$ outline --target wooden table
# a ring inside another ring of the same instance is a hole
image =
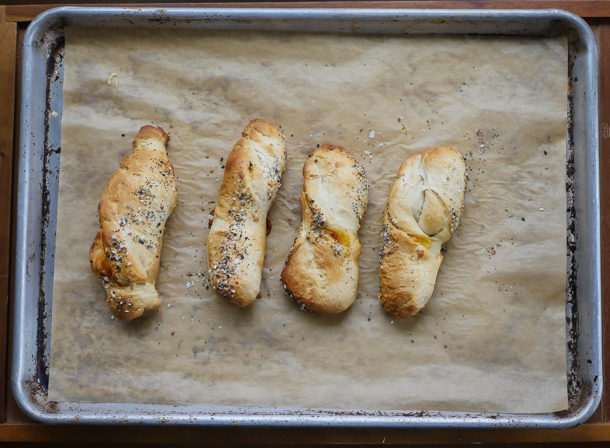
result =
[[[13,399],[10,389],[10,348],[12,337],[12,297],[16,200],[16,163],[18,123],[16,119],[18,107],[20,70],[20,47],[24,32],[31,20],[40,13],[56,5],[0,5],[0,441],[54,442],[59,443],[76,442],[139,443],[209,443],[213,444],[266,443],[333,444],[337,443],[384,444],[468,444],[472,443],[559,442],[610,441],[610,374],[606,373],[606,392],[598,409],[586,424],[567,430],[428,430],[414,429],[396,430],[223,428],[219,429],[127,426],[104,427],[86,426],[48,426],[35,423],[21,412]],[[442,0],[414,1],[402,1],[300,2],[230,3],[219,1],[215,3],[164,3],[151,6],[260,7],[288,7],[435,8],[500,9],[559,8],[573,12],[585,18],[594,31],[600,47],[600,163],[602,222],[602,274],[604,342],[610,337],[610,307],[606,303],[610,289],[610,124],[610,1],[568,0]],[[604,353],[604,372],[610,372],[610,354]],[[120,2],[111,0],[104,4]],[[83,3],[77,0],[71,4]]]

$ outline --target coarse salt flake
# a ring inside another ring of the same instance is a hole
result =
[[[375,136],[375,131],[371,131],[369,135],[369,138],[374,138]]]
[[[369,151],[364,151],[364,154],[367,155],[371,155],[371,152]]]

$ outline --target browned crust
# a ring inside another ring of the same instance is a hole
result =
[[[100,278],[109,277],[113,276],[112,270],[107,258],[104,252],[104,248],[102,242],[102,231],[101,226],[95,238],[93,243],[90,249],[90,257],[91,267],[94,273]]]
[[[134,149],[137,145],[137,140],[142,139],[154,139],[160,141],[164,144],[168,143],[170,140],[170,136],[160,127],[156,127],[149,125],[144,125],[140,130],[136,138],[133,143]]]
[[[123,289],[116,292],[115,297],[116,300],[109,300],[108,303],[111,310],[114,316],[124,321],[130,321],[143,315],[145,311],[152,311],[158,309],[162,304],[161,300],[158,297],[158,295],[150,295],[148,291],[144,292],[131,291],[128,289]]]
[[[386,311],[396,318],[406,318],[417,314],[425,305],[432,295],[437,274],[443,259],[440,251],[442,244],[448,241],[457,227],[463,206],[465,187],[465,164],[462,156],[453,146],[433,148],[409,158],[401,165],[384,211],[380,257],[380,278],[381,282],[379,299]],[[403,183],[400,179],[421,164],[424,170],[433,171],[435,176],[447,176],[446,182],[435,191],[424,188],[423,205],[418,221],[409,221],[408,216],[412,213],[410,207],[403,209],[391,208],[391,204],[398,204],[394,200],[402,194]]]
[[[170,137],[160,128],[143,126],[134,142],[134,152],[123,159],[118,170],[113,174],[105,187],[98,208],[100,227],[90,250],[91,269],[101,280],[107,292],[107,301],[115,316],[122,320],[131,320],[143,314],[145,310],[157,309],[161,303],[154,286],[158,274],[163,234],[166,220],[175,206],[177,191],[173,166],[169,162],[164,146]]]
[[[418,313],[421,309],[416,302],[417,295],[421,289],[427,286],[420,283],[429,281],[416,273],[411,273],[408,268],[410,260],[414,258],[420,263],[425,265],[423,271],[437,272],[444,257],[440,253],[436,259],[428,250],[418,250],[421,244],[405,232],[397,228],[390,223],[387,227],[391,243],[386,247],[386,251],[383,255],[379,273],[381,281],[380,294],[379,298],[385,310],[394,317],[399,319],[410,317]],[[435,277],[432,278],[432,292]]]
[[[281,275],[281,280],[287,294],[295,300],[302,309],[319,314],[334,314],[346,310],[354,302],[359,277],[358,262],[361,248],[357,233],[368,203],[369,187],[364,169],[345,148],[329,144],[319,147],[306,162],[303,169],[304,183],[300,199],[303,218],[300,231],[288,256]],[[354,230],[339,226],[336,219],[329,213],[319,185],[315,183],[318,177],[326,177],[329,183],[326,188],[340,191],[347,208],[362,211],[354,216]]]
[[[248,306],[259,296],[263,262],[264,262],[267,230],[267,214],[275,199],[286,164],[285,142],[282,133],[270,123],[262,119],[253,119],[242,132],[242,138],[236,143],[228,157],[211,228],[208,238],[208,267],[212,286],[217,295],[236,307]],[[257,150],[268,155],[271,164],[264,163],[257,154]],[[241,264],[235,265],[236,259]]]

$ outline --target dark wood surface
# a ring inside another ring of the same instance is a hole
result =
[[[610,157],[610,96],[610,19],[598,19],[594,27],[598,41],[600,52],[600,113],[599,117],[600,123],[600,168],[601,216],[602,224],[601,228],[602,262],[602,288],[604,305],[610,291],[610,275],[605,274],[610,272]],[[610,306],[603,307],[603,335],[604,347],[610,346],[606,341],[610,341]],[[602,400],[603,409],[602,422],[610,421],[610,398]],[[610,372],[610,353],[606,350],[604,354],[603,372]],[[606,393],[604,398],[609,397]],[[610,388],[606,387],[607,392]]]
[[[0,442],[51,442],[57,444],[88,442],[115,444],[132,443],[161,444],[274,444],[327,445],[345,443],[373,445],[390,444],[430,444],[462,446],[469,444],[523,443],[555,443],[565,446],[573,446],[577,442],[610,442],[610,398],[603,397],[600,407],[586,424],[567,430],[414,430],[312,429],[212,428],[150,427],[48,426],[35,423],[22,413],[16,404],[10,391],[10,348],[12,329],[12,307],[10,301],[14,252],[15,180],[17,143],[15,139],[20,124],[16,118],[18,108],[20,68],[20,45],[27,25],[38,14],[58,4],[0,5]],[[457,8],[558,8],[565,9],[586,17],[598,40],[600,49],[600,166],[602,221],[602,274],[604,342],[610,339],[610,306],[605,306],[610,285],[610,118],[610,1],[567,0],[545,1],[538,0],[524,1],[429,0],[425,1],[302,2],[230,3],[221,1],[214,3],[159,3],[152,6],[265,7]],[[604,358],[604,372],[610,372],[610,355],[606,352]],[[610,384],[610,375],[605,375],[606,384]],[[113,0],[106,0],[104,4],[112,4]]]
[[[10,276],[12,235],[11,220],[13,161],[14,148],[13,143],[13,133],[15,109],[15,91],[17,31],[17,24],[5,20],[5,9],[0,7],[0,170],[0,361],[0,380],[3,385],[8,385],[10,376],[6,367],[8,334],[7,327],[7,307],[12,280]],[[0,416],[5,415],[6,387],[1,387],[0,392]]]
[[[595,18],[610,17],[610,1],[604,0],[474,0],[432,0],[424,1],[414,0],[392,1],[319,1],[293,2],[286,1],[264,2],[240,2],[217,0],[218,1],[193,3],[174,1],[170,1],[155,3],[155,7],[171,6],[176,7],[272,7],[295,8],[339,8],[356,7],[360,8],[447,9],[562,9],[572,12],[585,18]],[[7,6],[7,20],[19,22],[27,22],[40,13],[49,8],[49,3],[56,3],[56,0],[18,1],[19,5]],[[143,6],[145,3],[127,3],[120,0],[106,0],[95,5],[104,5]],[[66,4],[86,6],[96,2],[90,0],[74,0]]]

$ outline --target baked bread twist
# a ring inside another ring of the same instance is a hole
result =
[[[448,241],[457,227],[463,207],[466,180],[464,159],[455,148],[448,146],[434,148],[409,158],[402,164],[398,172],[398,177],[391,189],[383,217],[382,238],[380,254],[380,268],[381,288],[379,298],[385,309],[395,318],[406,318],[414,315],[424,307],[432,295],[438,271],[443,260],[441,252],[442,244]]]
[[[162,303],[154,286],[158,273],[165,223],[175,206],[177,196],[176,179],[173,167],[169,161],[165,146],[171,138],[160,128],[144,125],[133,143],[134,151],[121,162],[120,169],[113,174],[104,189],[98,208],[100,227],[90,251],[91,269],[101,280],[107,293],[107,301],[114,315],[121,320],[129,321],[142,315],[144,311],[157,309]]]
[[[358,237],[358,231],[368,205],[369,195],[369,186],[364,168],[345,148],[332,145],[324,145],[314,151],[303,167],[304,184],[300,199],[303,217],[299,233],[287,258],[281,277],[284,288],[303,309],[320,314],[332,314],[341,312],[348,308],[355,300],[359,277],[359,258],[361,247]]]
[[[261,119],[255,119],[248,124],[242,134],[242,139],[237,142],[227,160],[217,206],[214,211],[210,232],[207,239],[208,259],[208,268],[212,286],[216,294],[235,306],[244,307],[252,303],[259,296],[262,271],[265,255],[267,228],[267,214],[274,202],[280,186],[281,177],[285,170],[287,157],[284,136],[270,123]]]

